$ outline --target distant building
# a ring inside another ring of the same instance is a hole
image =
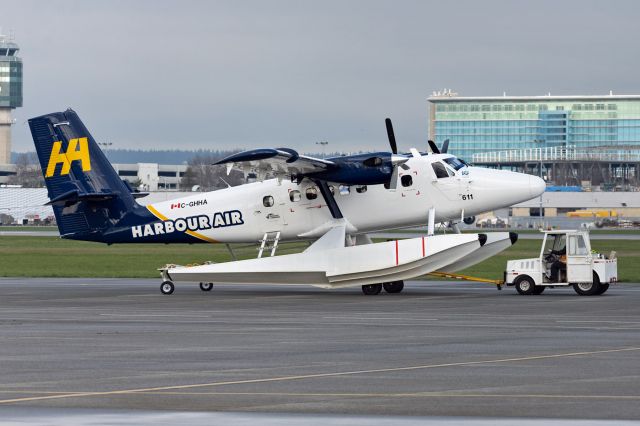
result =
[[[137,187],[141,185],[144,191],[177,191],[180,187],[180,182],[188,167],[187,165],[160,165],[156,163],[137,163],[133,164],[113,164],[114,168],[121,178],[129,182],[133,187]],[[0,184],[7,184],[11,176],[15,176],[17,169],[15,165],[0,165]]]
[[[22,87],[22,60],[17,55],[19,48],[17,44],[13,42],[12,38],[4,35],[0,35],[0,165],[10,164],[11,160],[11,126],[15,123],[11,116],[11,110],[22,106],[23,102]]]
[[[520,96],[464,97],[448,90],[429,96],[429,136],[440,146],[445,139],[450,139],[449,152],[477,165],[513,168],[541,175],[548,181],[560,185],[601,186],[605,190],[638,188],[640,169],[640,95],[566,96]]]
[[[138,163],[134,164],[113,164],[114,169],[118,172],[119,176],[131,184],[142,184],[145,191],[175,191],[179,189],[181,179],[184,175],[187,169],[188,165],[160,165],[156,163]]]
[[[640,95],[572,96],[508,96],[486,97],[462,97],[450,91],[436,92],[429,99],[429,138],[440,144],[446,139],[450,139],[450,152],[463,158],[471,159],[474,154],[483,152],[553,147],[573,147],[580,149],[596,147],[614,149],[640,148]]]

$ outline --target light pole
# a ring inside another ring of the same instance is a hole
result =
[[[543,193],[542,193],[539,198],[539,218],[540,216],[541,227],[543,224]],[[542,147],[539,148],[539,177],[544,180],[542,170],[543,165],[542,152]],[[534,139],[534,143],[542,145],[545,141],[544,139]]]

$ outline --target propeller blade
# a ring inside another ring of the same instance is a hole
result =
[[[385,122],[388,138],[390,144],[391,150],[393,154],[397,154],[397,146],[395,137],[391,120],[392,119],[386,117]]]
[[[428,143],[430,147],[432,152],[435,154],[440,154],[440,151],[437,146],[432,140],[428,140]]]
[[[447,153],[449,144],[449,139],[446,139],[443,143],[441,151],[443,154],[446,153]]]
[[[397,187],[398,175],[398,167],[396,166],[393,167],[393,172],[389,182],[389,188],[391,191],[395,191]]]
[[[403,155],[391,155],[390,161],[393,168],[392,174],[389,183],[389,190],[395,191],[397,184],[399,172],[398,171],[398,167],[403,167],[403,169],[408,166],[404,165],[410,158]]]

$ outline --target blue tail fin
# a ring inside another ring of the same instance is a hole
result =
[[[128,214],[139,208],[129,186],[122,181],[74,110],[69,109],[64,112],[53,113],[30,119],[29,124],[51,201],[61,235],[66,238],[101,241],[103,233],[119,223]]]

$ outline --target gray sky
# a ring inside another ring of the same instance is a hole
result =
[[[213,148],[286,146],[303,151],[317,150],[316,141],[329,140],[329,150],[387,149],[384,117],[392,117],[400,147],[424,146],[427,136],[427,98],[434,89],[451,88],[462,95],[518,95],[569,94],[639,93],[640,47],[640,1],[398,1],[58,1],[0,0],[0,21],[5,33],[13,29],[24,63],[24,107],[14,111],[13,151],[34,150],[26,119],[73,106],[97,139],[114,143],[114,148]]]

